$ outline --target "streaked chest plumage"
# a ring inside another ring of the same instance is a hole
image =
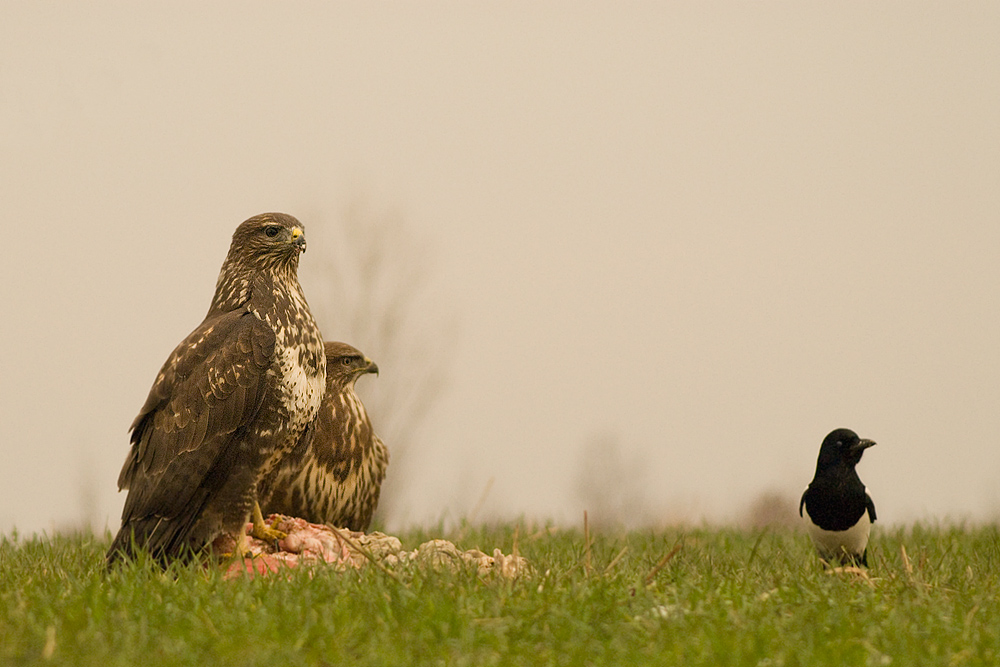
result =
[[[252,308],[251,312],[269,326],[275,333],[274,362],[268,372],[269,382],[278,400],[273,403],[277,413],[270,422],[275,434],[281,437],[267,469],[274,463],[273,457],[288,451],[295,443],[305,427],[313,421],[322,402],[325,388],[325,362],[322,336],[297,284],[289,291],[273,290],[273,299],[266,309]]]

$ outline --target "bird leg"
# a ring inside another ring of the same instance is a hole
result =
[[[248,557],[252,557],[252,554],[249,543],[249,538],[245,530],[240,530],[237,535],[235,544],[231,553],[223,556],[232,557],[235,559],[242,559]]]
[[[287,534],[266,525],[258,502],[255,500],[253,505],[252,516],[253,527],[250,534],[254,537],[263,541],[276,544],[278,541],[286,538]]]
[[[212,547],[215,553],[217,553],[219,558],[224,561],[241,559],[252,556],[248,537],[244,525],[243,529],[238,531],[233,534],[227,533],[223,533],[213,542]]]

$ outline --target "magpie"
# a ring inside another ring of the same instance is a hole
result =
[[[875,507],[855,469],[865,449],[875,445],[874,441],[860,438],[854,431],[847,429],[836,429],[826,436],[821,446],[814,477],[802,496],[798,512],[805,520],[809,534],[821,558],[828,563],[836,561],[840,563],[867,566],[867,548],[871,525],[876,519]]]

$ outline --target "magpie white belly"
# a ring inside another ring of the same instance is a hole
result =
[[[845,553],[849,555],[860,556],[864,553],[868,543],[871,529],[871,522],[867,510],[853,527],[840,531],[825,530],[816,525],[809,516],[807,506],[804,511],[808,532],[821,556],[826,559],[841,557]]]

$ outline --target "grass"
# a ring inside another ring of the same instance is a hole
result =
[[[6,537],[0,541],[0,665],[274,665],[278,664],[435,665],[837,665],[984,665],[1000,663],[1000,530],[996,527],[924,526],[875,532],[868,575],[823,572],[803,534],[782,530],[751,532],[729,529],[674,529],[591,535],[589,544],[581,532],[510,525],[467,527],[447,537],[463,548],[518,550],[537,568],[534,574],[516,581],[482,580],[472,572],[405,571],[394,578],[374,568],[342,573],[325,566],[266,578],[225,580],[220,573],[188,564],[161,574],[150,562],[138,562],[107,574],[102,564],[109,536]],[[408,550],[438,534],[413,531],[399,536]]]

